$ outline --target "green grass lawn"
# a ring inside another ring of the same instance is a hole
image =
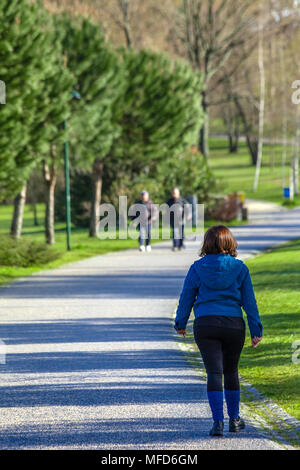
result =
[[[260,181],[258,189],[255,193],[252,190],[255,171],[255,167],[251,165],[250,158],[246,143],[241,142],[239,150],[237,154],[230,154],[228,151],[227,141],[224,139],[212,139],[210,141],[211,154],[209,164],[216,177],[220,180],[224,193],[228,193],[236,191],[240,191],[245,192],[247,198],[263,200],[281,204],[283,203],[282,188],[282,174],[281,159],[282,147],[278,145],[275,146],[273,151],[271,145],[264,145],[262,165]],[[285,173],[286,177],[286,184],[288,187],[289,177],[289,163],[292,153],[292,149],[288,148],[288,160]],[[300,196],[295,197],[295,205],[300,205]]]
[[[256,350],[250,346],[250,339],[248,336],[240,364],[240,372],[248,381],[292,415],[300,420],[300,364],[292,363],[292,354],[296,351],[292,347],[293,342],[300,340],[300,239],[274,249],[267,253],[247,261],[251,274],[264,329],[264,338]],[[300,347],[298,347],[299,353],[300,360]]]

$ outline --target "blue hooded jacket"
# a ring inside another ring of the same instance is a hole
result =
[[[228,254],[219,253],[206,255],[191,266],[186,277],[180,298],[175,321],[175,330],[185,329],[192,309],[194,308],[195,319],[201,316],[218,315],[237,317],[243,317],[242,307],[246,313],[251,336],[261,337],[263,330],[258,310],[248,267],[242,261],[235,258]]]

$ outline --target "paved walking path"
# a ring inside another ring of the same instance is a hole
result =
[[[207,435],[211,420],[206,398],[204,381],[187,363],[174,338],[171,319],[187,268],[197,256],[199,242],[189,242],[186,252],[173,254],[168,243],[156,245],[151,254],[131,250],[92,258],[23,279],[0,291],[0,336],[7,344],[7,365],[0,365],[0,449],[28,448],[159,449],[280,449],[279,445],[266,438],[259,430],[249,425],[246,431],[234,437],[227,435],[222,439],[210,439]],[[266,223],[256,220],[255,225],[233,229],[239,241],[240,258],[245,258],[272,245],[300,236],[300,209],[276,213]]]
[[[246,199],[244,205],[247,209],[248,207],[249,216],[252,222],[256,220],[268,219],[272,218],[276,215],[281,212],[286,212],[288,209],[280,205],[275,203],[258,200],[252,199]]]

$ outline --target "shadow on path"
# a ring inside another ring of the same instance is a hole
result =
[[[112,419],[106,420],[95,416],[95,420],[91,421],[60,424],[56,425],[50,424],[46,426],[33,427],[29,426],[21,433],[16,430],[11,430],[1,437],[1,448],[32,447],[71,446],[78,447],[87,445],[101,449],[106,446],[112,448],[117,444],[122,448],[130,447],[137,448],[145,448],[160,445],[168,445],[174,443],[183,445],[187,442],[195,441],[195,446],[201,447],[201,441],[207,441],[207,430],[211,424],[210,420],[203,418],[200,426],[199,419],[183,417],[173,418]],[[209,440],[221,448],[226,446],[226,442],[233,437],[226,433],[222,439]],[[254,429],[249,429],[247,433],[239,433],[239,440],[246,439],[245,446],[249,439],[256,437]]]

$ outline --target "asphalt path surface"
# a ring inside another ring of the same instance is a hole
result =
[[[0,364],[0,449],[268,449],[281,449],[279,445],[264,436],[261,430],[248,424],[247,429],[238,435],[229,435],[226,422],[224,438],[209,438],[208,433],[211,423],[210,411],[207,403],[205,382],[187,362],[176,341],[172,324],[172,316],[188,267],[198,256],[199,240],[187,242],[187,250],[172,254],[169,242],[154,245],[152,253],[139,253],[136,249],[95,257],[22,279],[0,290],[0,338],[5,342],[7,353],[5,364]],[[239,242],[239,258],[244,259],[272,246],[300,236],[300,208],[289,211],[262,213],[256,217],[254,224],[232,229]]]

